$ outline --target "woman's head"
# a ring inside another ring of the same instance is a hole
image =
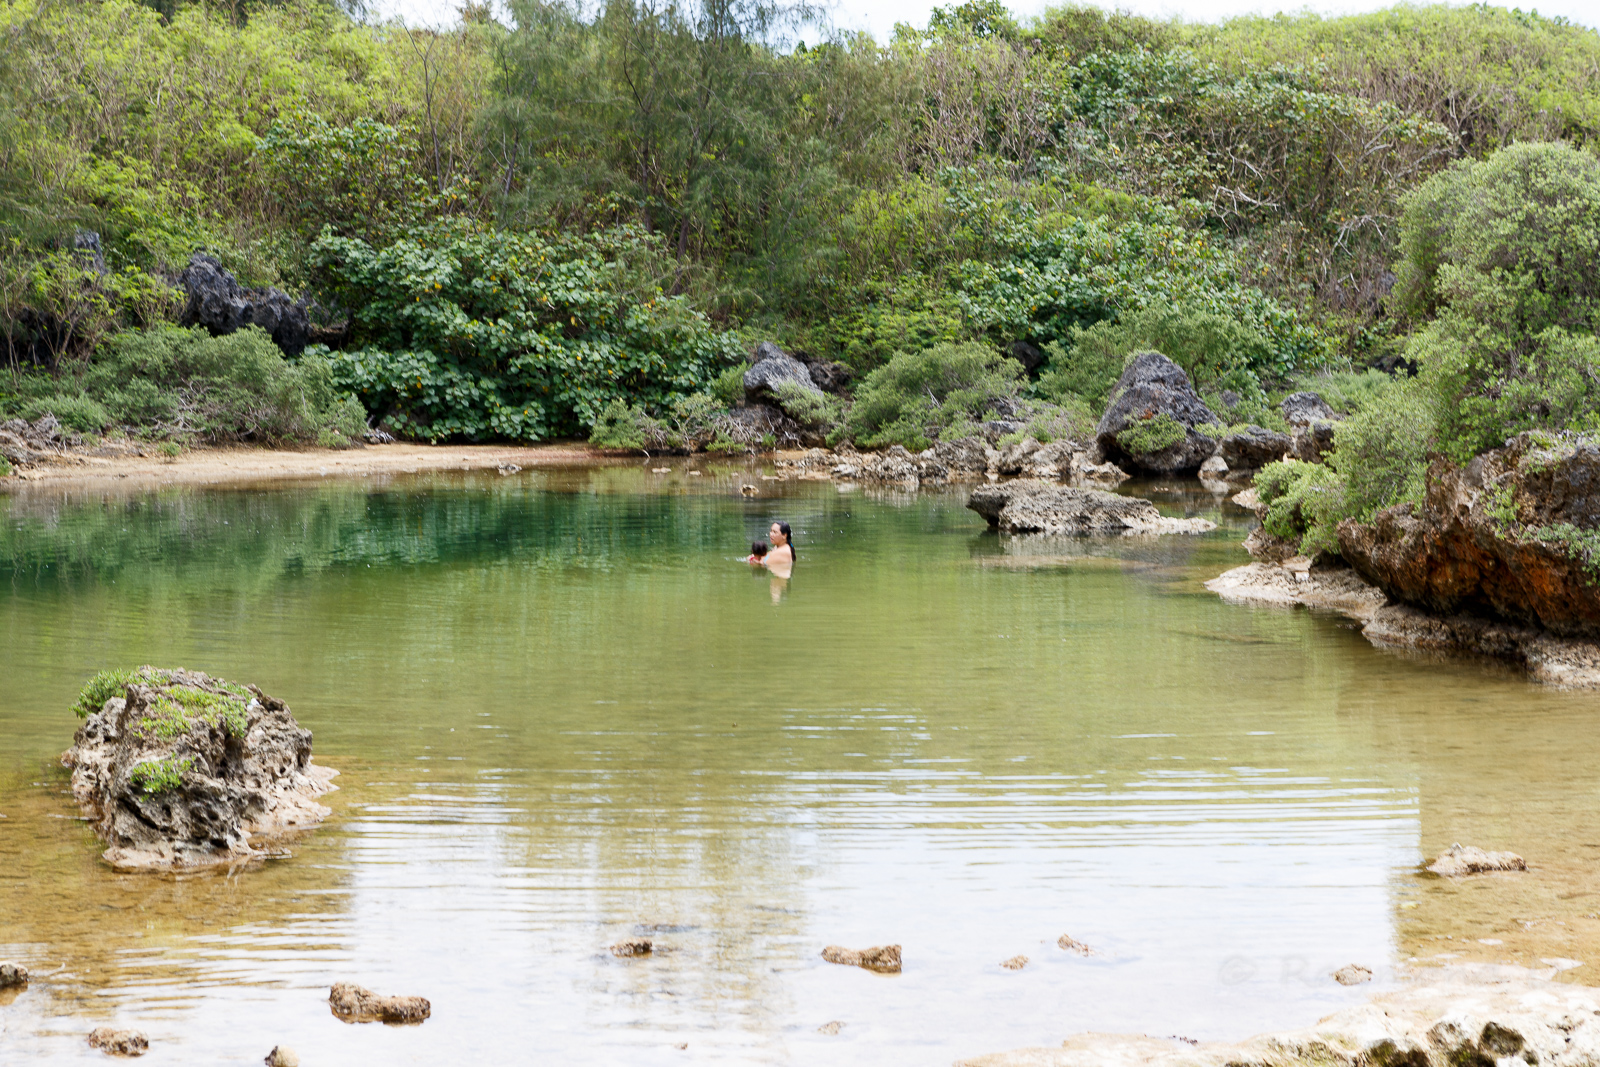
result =
[[[775,521],[771,524],[770,533],[774,548],[789,545],[792,557],[797,558],[797,553],[794,548],[791,528],[788,523]]]

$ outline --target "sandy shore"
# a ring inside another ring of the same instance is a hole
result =
[[[513,465],[524,469],[603,461],[602,454],[575,442],[524,447],[491,445],[431,445],[396,443],[338,451],[328,450],[285,451],[254,448],[194,449],[172,459],[156,455],[62,455],[57,461],[17,471],[12,477],[0,479],[0,491],[23,491],[31,487],[94,487],[102,483],[119,487],[216,484],[406,473],[442,470],[481,470]]]

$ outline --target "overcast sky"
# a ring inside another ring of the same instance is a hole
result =
[[[1123,0],[1119,3],[1097,3],[1104,8],[1116,7],[1156,18],[1180,17],[1191,21],[1211,21],[1244,14],[1272,14],[1282,11],[1311,10],[1328,16],[1392,7],[1392,0],[1314,0],[1308,3],[1272,3],[1255,0]],[[921,0],[838,0],[832,6],[834,22],[841,27],[868,30],[881,42],[889,37],[896,22],[904,21],[919,26],[925,25],[934,3]],[[439,24],[453,23],[461,0],[377,0],[373,7],[379,15],[399,15],[412,22]],[[1594,0],[1544,0],[1530,5],[1545,15],[1560,15],[1587,26],[1600,25],[1600,5]],[[1014,0],[1008,5],[1018,17],[1038,14],[1048,5],[1042,0]]]

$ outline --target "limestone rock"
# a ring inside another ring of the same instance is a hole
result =
[[[934,456],[943,464],[950,478],[981,477],[991,467],[991,457],[997,457],[998,453],[979,437],[968,437],[955,440],[941,440],[933,445]]]
[[[1098,489],[1058,485],[1031,480],[1019,480],[978,487],[971,495],[966,506],[984,516],[990,525],[1006,532],[1081,533],[1194,533],[1216,528],[1213,523],[1202,519],[1172,519],[1161,516],[1153,504],[1143,499],[1121,496]]]
[[[609,946],[609,951],[615,956],[622,958],[627,958],[651,955],[654,950],[653,941],[647,938],[637,937],[622,940]]]
[[[1500,871],[1524,871],[1528,868],[1522,857],[1509,851],[1491,852],[1475,847],[1455,843],[1442,853],[1427,870],[1445,877],[1457,877],[1481,873]]]
[[[809,367],[770,342],[764,342],[756,349],[756,362],[744,373],[743,384],[747,403],[770,402],[776,398],[775,388],[786,381],[820,396],[821,391],[813,380]]]
[[[902,446],[895,445],[881,453],[869,455],[860,467],[860,476],[865,480],[904,486],[915,490],[921,479],[921,467],[918,460]]]
[[[1339,417],[1320,395],[1314,392],[1303,391],[1292,394],[1284,399],[1279,406],[1281,414],[1291,427],[1304,427],[1320,421],[1334,421]]]
[[[1086,957],[1094,954],[1093,948],[1073,938],[1067,934],[1063,934],[1058,939],[1057,944],[1058,948]]]
[[[1290,451],[1293,457],[1308,462],[1322,462],[1325,456],[1332,452],[1335,444],[1335,423],[1327,421],[1317,421],[1296,429]]]
[[[1583,543],[1600,535],[1600,443],[1581,439],[1553,440],[1525,434],[1459,468],[1440,457],[1428,468],[1424,503],[1384,509],[1369,525],[1346,519],[1338,528],[1340,553],[1361,576],[1395,599],[1438,616],[1475,615],[1540,629],[1565,637],[1600,639],[1600,587]]]
[[[1012,443],[1002,450],[996,465],[997,472],[1002,475],[1016,475],[1022,473],[1024,466],[1032,455],[1040,450],[1042,443],[1030,436],[1025,436],[1020,440]]]
[[[1415,982],[1329,1016],[1304,1030],[1265,1034],[1237,1043],[1203,1042],[1193,1046],[1145,1036],[1084,1033],[1069,1038],[1056,1048],[1030,1048],[960,1060],[960,1067],[1302,1067],[1458,1067],[1463,1064],[1536,1064],[1575,1067],[1600,1062],[1600,990],[1556,983],[1519,969],[1504,968],[1490,979],[1469,971],[1419,974]]]
[[[853,379],[854,373],[849,367],[841,363],[829,361],[814,361],[807,364],[809,375],[813,383],[824,392],[838,394],[844,391]]]
[[[1288,435],[1250,424],[1244,430],[1224,436],[1219,443],[1219,453],[1226,462],[1229,469],[1257,469],[1271,462],[1281,459],[1294,448],[1294,439]]]
[[[1156,352],[1141,352],[1132,359],[1111,391],[1110,402],[1097,427],[1097,440],[1107,460],[1159,473],[1196,470],[1215,450],[1215,442],[1194,428],[1220,421],[1198,396],[1185,372],[1168,358]],[[1174,441],[1159,448],[1134,450],[1127,432],[1155,419],[1175,420],[1183,434]]]
[[[148,1038],[143,1032],[130,1029],[119,1029],[111,1027],[98,1027],[88,1035],[88,1044],[110,1055],[133,1057],[142,1056],[149,1050]]]
[[[833,1020],[817,1028],[817,1032],[829,1036],[837,1035],[846,1025],[843,1021]]]
[[[286,1046],[275,1046],[264,1059],[265,1067],[300,1067],[300,1060],[294,1050]]]
[[[229,334],[252,324],[263,329],[286,355],[298,356],[309,343],[312,333],[307,305],[274,288],[243,290],[233,275],[222,267],[218,259],[203,253],[195,253],[178,279],[187,299],[178,319],[185,326],[202,325],[215,335]]]
[[[821,954],[823,959],[831,963],[860,967],[882,973],[899,973],[902,969],[901,946],[896,944],[856,950],[830,945],[823,949]]]
[[[1355,964],[1349,964],[1335,971],[1331,975],[1335,981],[1344,986],[1351,986],[1371,981],[1373,975],[1371,969]]]
[[[26,986],[29,981],[30,973],[27,967],[21,964],[10,961],[0,962],[0,989],[5,989]]]
[[[196,671],[143,668],[80,727],[62,762],[73,769],[72,791],[95,833],[109,846],[102,858],[121,869],[169,870],[235,864],[261,859],[272,840],[313,828],[331,811],[313,799],[331,790],[332,770],[311,764],[311,733],[298,725],[286,705],[256,688],[233,685]]]
[[[415,996],[380,996],[365,988],[352,983],[340,982],[330,988],[329,1003],[334,1015],[347,1022],[366,1022],[381,1021],[387,1023],[420,1022],[431,1016],[431,1004],[426,998]]]
[[[1014,971],[1023,969],[1028,964],[1029,960],[1027,956],[1019,954],[1001,962],[1000,966],[1005,969]]]
[[[1199,469],[1200,478],[1219,479],[1224,477],[1230,469],[1226,460],[1220,455],[1212,455],[1204,461]]]

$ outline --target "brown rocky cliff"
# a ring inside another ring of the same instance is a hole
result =
[[[1369,525],[1346,519],[1338,528],[1340,552],[1358,574],[1396,600],[1439,615],[1472,614],[1507,620],[1569,637],[1600,637],[1600,578],[1583,557],[1583,550],[1548,536],[1552,526],[1577,535],[1594,534],[1600,542],[1600,447],[1585,441],[1562,442],[1522,435],[1503,448],[1484,454],[1462,468],[1436,458],[1428,472],[1424,505],[1384,509]]]

